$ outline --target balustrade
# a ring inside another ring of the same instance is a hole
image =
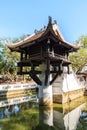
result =
[[[7,84],[5,85],[0,85],[0,91],[4,91],[13,90],[23,89],[36,88],[38,87],[37,84]]]

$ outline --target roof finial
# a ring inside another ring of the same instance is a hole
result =
[[[49,21],[49,24],[52,24],[52,17],[50,16],[48,17]]]
[[[54,24],[58,24],[56,19],[55,21],[54,19]]]

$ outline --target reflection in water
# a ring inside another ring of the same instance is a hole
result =
[[[20,104],[20,111],[18,115],[17,116],[13,116],[13,115],[8,118],[7,117],[0,120],[0,130],[86,130],[87,128],[87,104],[85,103],[73,109],[71,107],[71,110],[69,105],[69,111],[65,110],[64,106],[63,108],[59,109],[59,105],[57,104],[56,103],[56,107],[41,107],[40,108],[36,102],[25,102],[27,103]],[[55,106],[55,104],[53,105]],[[62,111],[60,110],[62,109]]]
[[[44,107],[40,107],[39,110],[39,122],[38,126],[34,129],[32,130],[46,130],[44,129],[49,130],[76,130],[79,119],[81,114],[81,109],[86,105],[84,104],[81,105],[73,110],[65,114],[64,114],[60,112],[55,110],[55,108],[53,111],[53,107],[46,107],[48,108]],[[83,130],[85,130],[84,128]]]
[[[80,117],[77,125],[77,129],[75,130],[87,130],[87,103],[85,103],[85,105],[82,109]]]
[[[39,111],[39,120],[40,124],[45,124],[51,126],[53,126],[53,107],[51,107],[41,108],[40,106]]]
[[[81,112],[81,108],[85,105],[83,104],[73,110],[69,112],[66,114],[65,113],[64,119],[64,123],[66,127],[66,130],[76,130],[77,124],[80,117]]]
[[[39,122],[38,126],[33,130],[55,130],[55,127],[53,125],[53,107],[39,107]]]

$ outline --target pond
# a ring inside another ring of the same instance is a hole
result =
[[[83,97],[73,101],[72,102],[68,102],[68,103],[63,105],[59,104],[53,104],[53,106],[51,107],[47,107],[39,106],[37,101],[29,101],[18,104],[17,104],[19,108],[19,112],[17,114],[13,113],[12,113],[7,116],[3,114],[3,110],[4,111],[6,107],[4,107],[0,108],[0,130],[87,130],[87,97]],[[9,106],[9,112],[11,112],[13,107],[13,105]]]

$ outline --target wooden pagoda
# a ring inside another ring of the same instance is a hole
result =
[[[38,84],[40,85],[42,84],[38,76],[37,75],[41,73],[41,71],[37,71],[36,68],[38,66],[42,63],[46,63],[47,68],[45,72],[45,86],[48,82],[48,78],[50,74],[53,74],[53,77],[51,81],[50,82],[51,85],[58,75],[60,75],[63,71],[63,66],[67,66],[69,68],[70,61],[68,61],[68,57],[69,53],[77,50],[78,48],[78,47],[69,43],[65,41],[57,25],[57,23],[55,20],[53,24],[52,25],[52,20],[50,16],[49,18],[49,22],[47,26],[46,26],[42,29],[38,31],[39,30],[35,30],[35,34],[31,35],[22,41],[14,44],[7,44],[8,48],[12,50],[10,51],[15,51],[20,53],[20,62],[18,62],[18,67],[21,69],[18,72],[18,74],[29,74],[34,81]],[[23,67],[31,67],[31,70],[29,69],[25,71],[24,72]],[[51,65],[51,69],[50,67]],[[69,72],[69,69],[68,70]]]
[[[69,65],[71,64],[68,58],[69,53],[72,52],[76,51],[80,48],[76,46],[69,43],[65,41],[59,29],[56,21],[55,20],[53,24],[52,22],[52,18],[50,17],[49,16],[49,21],[47,26],[44,26],[44,28],[38,31],[36,29],[33,35],[31,35],[22,41],[14,44],[7,44],[8,48],[12,51],[15,51],[20,53],[20,60],[18,63],[18,65],[19,69],[18,74],[22,75],[23,74],[29,74],[34,81],[39,85],[42,86],[42,87],[39,93],[40,93],[40,96],[42,104],[50,104],[50,100],[52,104],[52,91],[48,94],[51,89],[52,88],[48,89],[50,85],[54,82],[58,75],[60,75],[64,72],[63,71],[64,66],[66,66],[69,74]],[[48,98],[44,99],[45,96],[46,98],[46,95],[49,95]],[[47,101],[50,96],[49,103]],[[42,74],[42,77],[39,76]],[[52,75],[51,77],[50,79],[50,75]],[[44,89],[48,88],[47,89],[47,90]],[[39,68],[41,69],[36,69]],[[42,68],[41,66],[42,64]],[[27,69],[24,69],[25,68]],[[44,100],[46,101],[43,101]]]

